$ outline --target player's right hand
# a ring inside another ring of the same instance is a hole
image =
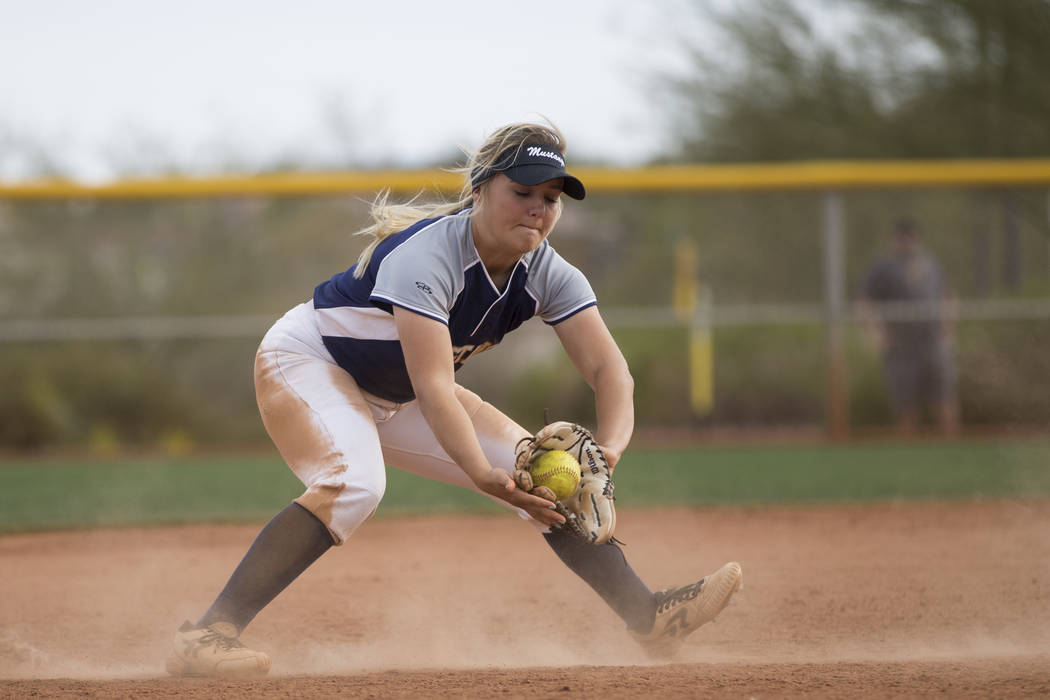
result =
[[[565,522],[564,517],[555,511],[553,502],[531,494],[517,487],[509,474],[501,469],[492,469],[474,482],[483,491],[527,512],[532,518],[545,525],[559,525]]]

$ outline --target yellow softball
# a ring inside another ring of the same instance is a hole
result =
[[[533,461],[529,469],[535,486],[545,486],[551,489],[558,500],[567,499],[574,494],[579,484],[581,477],[580,465],[572,455],[562,450],[551,450],[542,454]]]

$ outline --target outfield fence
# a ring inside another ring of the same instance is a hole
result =
[[[964,422],[1050,425],[1050,402],[1031,380],[1048,374],[1050,334],[1050,159],[900,162],[820,162],[746,165],[576,169],[588,186],[588,200],[570,203],[555,235],[555,247],[588,275],[598,293],[604,317],[621,338],[639,383],[640,421],[681,422],[700,428],[713,424],[823,422],[830,435],[843,436],[855,425],[887,419],[876,359],[860,340],[863,317],[854,304],[865,264],[879,251],[893,218],[904,213],[921,222],[925,244],[938,256],[952,285],[954,300],[948,305],[897,304],[879,309],[888,320],[946,319],[958,324]],[[352,262],[363,243],[347,235],[366,222],[368,200],[383,187],[402,194],[452,192],[459,177],[442,169],[133,180],[99,184],[52,181],[0,185],[0,379],[9,389],[0,406],[15,422],[39,414],[59,426],[31,440],[58,440],[65,424],[80,435],[96,431],[89,413],[112,402],[64,401],[70,386],[95,386],[81,375],[104,372],[128,394],[137,379],[116,367],[125,354],[138,373],[170,363],[177,391],[195,395],[188,403],[222,403],[245,388],[227,381],[218,367],[247,354],[273,320],[320,281]],[[527,351],[473,378],[511,404],[518,396],[536,394],[518,410],[530,413],[552,387],[564,386],[565,365],[534,332]],[[565,391],[564,413],[587,411],[586,395]],[[712,408],[679,394],[708,392]],[[254,408],[245,396],[227,411]],[[696,375],[705,373],[708,386],[698,388]],[[15,439],[0,429],[0,446]],[[681,265],[684,250],[696,259]],[[165,381],[159,371],[151,392]]]
[[[275,320],[275,315],[252,314],[229,316],[188,316],[0,319],[0,343],[19,343],[106,340],[156,340],[234,338],[260,338]],[[673,307],[615,307],[602,310],[603,318],[611,328],[673,328],[707,325],[713,327],[799,325],[823,325],[826,312],[821,304],[757,304],[713,305],[708,311],[684,319]],[[890,321],[975,321],[1050,320],[1050,298],[1046,299],[959,300],[947,311],[940,305],[917,302],[873,304],[880,318]],[[851,312],[843,316],[842,321],[849,324],[864,324],[864,319],[860,313]]]

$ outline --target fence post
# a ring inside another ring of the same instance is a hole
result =
[[[824,192],[822,199],[823,209],[824,288],[824,309],[828,364],[827,397],[827,431],[832,438],[842,438],[847,435],[849,426],[846,366],[843,329],[846,306],[845,271],[845,238],[843,229],[841,193],[829,190]]]
[[[675,244],[675,259],[672,307],[677,318],[687,324],[688,339],[689,400],[694,416],[698,418],[708,417],[713,411],[714,396],[713,391],[713,349],[711,325],[712,316],[710,291],[698,282],[697,247],[690,238],[680,237]]]
[[[713,304],[711,290],[703,285],[699,287],[696,312],[692,318],[689,331],[690,335],[690,404],[695,416],[705,418],[712,414],[714,406],[714,356],[712,330]]]

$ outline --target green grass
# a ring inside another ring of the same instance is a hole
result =
[[[1038,498],[1050,496],[1050,443],[989,444],[866,445],[818,447],[717,449],[692,451],[651,451],[635,454],[616,475],[618,502],[627,505],[685,505],[735,503],[818,502],[910,499]]]
[[[636,507],[916,499],[1050,498],[1050,441],[1004,443],[960,443],[655,450],[636,450],[626,455],[616,473],[617,501],[620,508]],[[300,484],[276,456],[212,457],[176,459],[123,458],[110,461],[63,459],[9,459],[0,463],[0,532],[197,522],[264,521],[302,491]],[[387,493],[377,515],[382,516],[455,511],[496,512],[500,508],[474,493],[389,469]]]

